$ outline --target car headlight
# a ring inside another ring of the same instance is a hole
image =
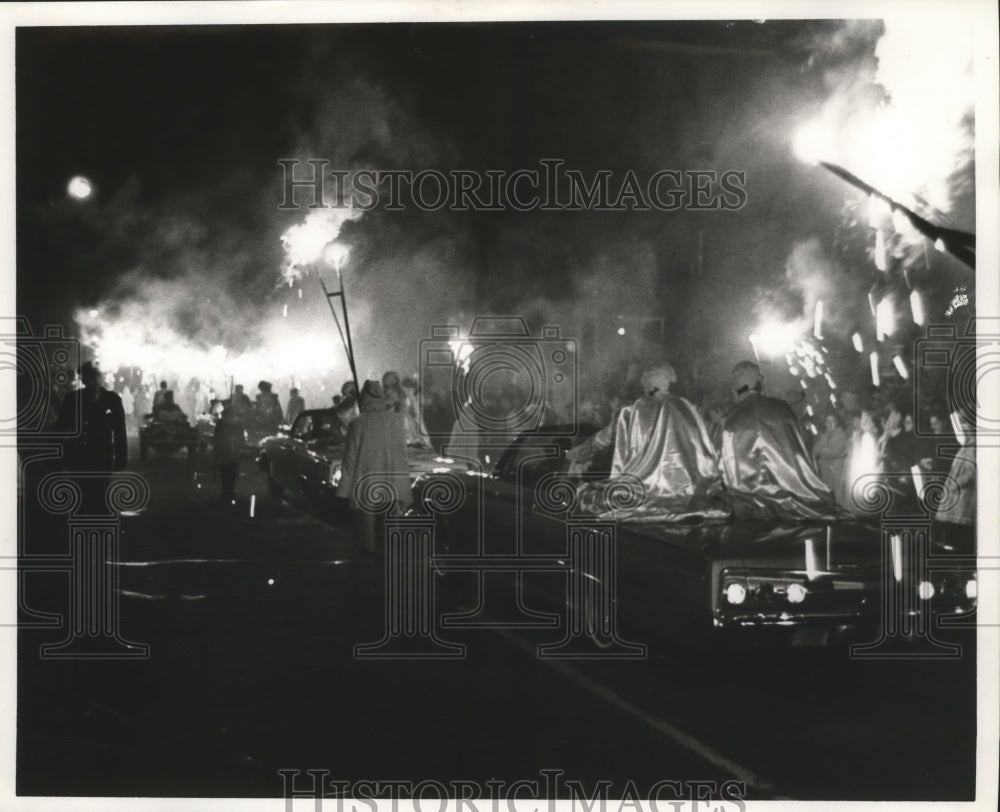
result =
[[[787,600],[791,603],[796,604],[800,603],[805,599],[807,591],[803,585],[798,583],[792,583],[787,586],[786,594]]]
[[[745,587],[741,584],[733,582],[727,585],[724,592],[726,598],[729,603],[735,605],[741,604],[745,601],[747,593]]]

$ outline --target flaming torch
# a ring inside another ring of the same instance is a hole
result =
[[[344,283],[340,268],[348,258],[350,249],[337,241],[342,227],[348,221],[358,219],[362,213],[353,209],[324,208],[311,211],[302,222],[289,227],[280,237],[285,253],[285,260],[282,272],[290,287],[312,268],[316,270],[347,355],[353,379],[360,393],[350,330]],[[336,272],[338,289],[330,291],[322,274],[323,268],[333,268]],[[344,324],[342,328],[333,303],[334,297],[341,300]]]
[[[360,390],[349,324],[348,308],[346,302],[346,292],[343,277],[341,273],[341,265],[349,255],[349,248],[336,242],[331,242],[323,252],[323,257],[326,263],[334,267],[339,285],[339,290],[329,291],[322,274],[318,274],[323,291],[329,305],[346,351],[356,391],[360,394]],[[332,299],[340,297],[345,328],[341,330],[339,321]]]
[[[976,235],[958,230],[938,226],[921,217],[909,208],[862,180],[844,168],[824,160],[819,160],[814,162],[845,182],[870,196],[870,200],[877,200],[882,203],[873,208],[887,208],[893,216],[905,218],[914,230],[932,242],[939,251],[946,251],[974,270],[976,266]],[[883,243],[880,259],[884,262],[885,250]]]

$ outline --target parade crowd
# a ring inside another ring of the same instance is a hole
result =
[[[690,494],[715,465],[731,490],[769,495],[790,491],[802,504],[827,500],[850,512],[857,507],[856,488],[873,477],[890,490],[899,504],[917,506],[926,483],[944,477],[955,495],[935,516],[957,535],[972,534],[977,510],[974,425],[939,404],[922,404],[919,426],[912,412],[912,390],[898,389],[892,396],[872,397],[866,402],[850,390],[822,413],[798,413],[784,400],[764,396],[760,369],[748,361],[736,366],[732,378],[733,404],[703,403],[704,409],[669,391],[678,378],[669,363],[649,364],[637,379],[599,400],[583,400],[578,404],[545,404],[545,424],[580,423],[582,436],[568,454],[571,470],[584,471],[603,453],[614,460],[608,471],[637,473],[663,495]],[[308,406],[296,387],[289,390],[286,409],[269,381],[260,381],[253,401],[239,383],[225,399],[194,378],[183,390],[184,409],[165,380],[157,388],[120,386],[116,393],[104,388],[98,368],[88,363],[80,370],[84,389],[66,394],[55,422],[65,425],[82,405],[85,428],[104,439],[89,444],[101,452],[89,455],[71,443],[65,459],[79,470],[91,463],[101,470],[121,470],[126,452],[122,434],[109,424],[112,418],[134,426],[151,417],[159,421],[187,420],[185,413],[212,415],[214,461],[220,474],[223,501],[232,500],[247,426],[271,433],[294,420]],[[411,501],[406,463],[407,446],[478,455],[466,432],[459,436],[452,391],[421,392],[417,379],[387,372],[380,381],[365,381],[359,393],[352,379],[321,408],[333,410],[345,450],[339,494],[354,502],[353,481],[365,471],[399,472],[392,484],[400,507]],[[516,426],[525,395],[514,383],[485,389],[477,409],[497,426]],[[756,405],[753,419],[736,432],[736,414],[750,397]],[[689,439],[680,445],[664,433],[663,426]],[[664,482],[664,459],[672,458],[671,482]]]

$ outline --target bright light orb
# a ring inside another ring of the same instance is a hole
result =
[[[797,583],[792,583],[787,587],[786,596],[789,602],[795,604],[800,603],[805,599],[807,591],[805,587]]]
[[[325,248],[323,252],[323,257],[327,264],[339,270],[349,257],[350,253],[350,249],[341,243],[331,242]]]
[[[793,348],[800,335],[801,330],[797,324],[787,324],[775,321],[768,321],[760,326],[750,339],[756,350],[769,357],[777,357],[786,353]]]
[[[742,585],[738,583],[729,583],[725,590],[725,595],[727,600],[730,604],[737,605],[741,604],[745,601],[747,593],[746,588]]]
[[[69,196],[77,200],[85,200],[91,197],[93,190],[93,186],[88,178],[81,176],[75,176],[69,182],[67,188],[67,192]]]
[[[793,144],[794,153],[801,160],[810,164],[816,164],[823,160],[829,160],[834,151],[834,139],[831,130],[818,122],[814,122],[801,128],[796,135]]]

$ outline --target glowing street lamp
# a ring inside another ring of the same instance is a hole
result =
[[[90,180],[83,176],[78,175],[73,177],[68,183],[67,188],[67,194],[72,198],[79,201],[83,201],[89,199],[93,193],[93,185]]]

